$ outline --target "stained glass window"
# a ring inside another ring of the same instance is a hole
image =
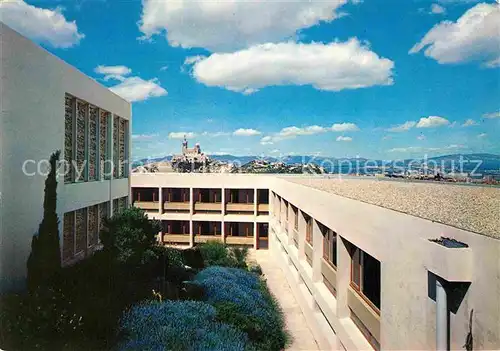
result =
[[[89,109],[89,148],[88,152],[89,164],[89,181],[96,180],[97,178],[97,133],[98,113],[99,111],[97,107],[91,105]]]
[[[113,123],[113,176],[114,178],[118,178],[119,168],[119,130],[120,125],[119,121],[120,119],[118,116],[114,116]]]
[[[119,199],[114,199],[113,202],[113,215],[118,213],[119,211]]]
[[[98,230],[99,232],[98,223],[98,205],[96,205],[88,208],[88,247],[92,247],[98,243]]]
[[[76,239],[75,237],[76,242],[76,246],[75,255],[85,250],[87,243],[86,244],[87,236],[87,208],[83,208],[76,211]]]
[[[119,177],[121,178],[125,177],[125,151],[126,147],[125,142],[125,137],[126,121],[120,117],[119,122],[120,120],[119,141]]]
[[[99,205],[99,231],[101,231],[103,229],[104,225],[104,219],[107,218],[108,218],[109,208],[109,202],[105,202],[100,204]]]
[[[100,157],[100,179],[109,179],[109,170],[107,166],[108,152],[108,124],[109,112],[101,110],[100,117],[99,133],[100,135],[99,143]],[[103,176],[106,175],[106,177]]]
[[[64,152],[66,165],[65,176],[65,183],[71,183],[73,180],[73,169],[72,165],[73,157],[73,140],[74,142],[73,133],[73,110],[74,98],[66,94],[65,99],[65,137]]]
[[[77,117],[76,122],[77,126],[76,147],[76,159],[77,163],[76,176],[76,181],[85,181],[85,157],[86,139],[85,130],[86,120],[87,116],[88,104],[78,101],[77,104]]]
[[[72,258],[74,254],[74,250],[75,240],[74,236],[75,212],[69,212],[64,214],[63,233],[63,253],[62,258],[64,262]]]

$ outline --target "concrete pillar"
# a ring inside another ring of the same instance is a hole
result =
[[[257,216],[258,212],[257,205],[257,194],[258,190],[256,189],[254,189],[254,216]]]
[[[299,260],[305,260],[305,245],[306,229],[306,225],[307,225],[304,217],[302,211],[299,210],[299,217],[298,244],[298,254]],[[293,245],[293,241],[292,239],[292,243]]]
[[[225,222],[224,218],[225,214],[225,188],[222,188],[221,193],[221,240],[224,244],[225,240]]]
[[[436,350],[441,351],[446,351],[450,350],[448,339],[448,323],[449,313],[447,299],[447,292],[445,288],[444,283],[440,278],[436,277]]]
[[[190,207],[189,205],[190,211],[189,227],[190,239],[190,247],[193,247],[194,245],[194,236],[193,223],[193,219],[194,199],[193,188],[191,187],[189,188],[190,196]]]
[[[257,223],[254,219],[253,226],[254,244],[254,246],[253,244],[255,250],[258,249],[258,232]]]
[[[160,217],[161,219],[161,215],[163,214],[163,192],[161,186],[159,189],[159,207],[158,209]]]
[[[337,298],[337,318],[346,318],[350,316],[350,313],[348,305],[348,291],[350,284],[351,262],[351,258],[349,248],[350,243],[346,240],[338,236],[337,239],[337,280],[336,284]]]
[[[313,219],[311,219],[313,222],[313,231],[312,235],[313,245],[313,255],[312,262],[313,274],[312,276],[313,282],[318,282],[322,281],[321,264],[323,253],[323,235],[317,221]]]

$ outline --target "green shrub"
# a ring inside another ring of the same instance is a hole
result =
[[[268,290],[266,284],[257,275],[241,269],[212,266],[196,274],[195,281],[204,288],[207,301],[215,306],[217,310],[217,317],[220,321],[234,326],[247,334],[256,350],[282,350],[288,342],[288,336],[285,331],[284,317],[280,306]]]
[[[84,331],[83,318],[74,309],[71,302],[61,289],[43,287],[24,295],[7,295],[1,300],[2,308],[0,315],[0,347],[7,349],[23,350],[38,349],[44,349],[48,350],[59,349],[72,344],[76,340],[84,338]]]
[[[260,276],[263,274],[261,266],[257,264],[253,264],[248,267],[248,271],[252,273],[256,274]]]
[[[246,269],[247,265],[246,260],[248,253],[248,247],[241,248],[229,247],[225,244],[218,241],[209,241],[199,246],[206,267],[207,266],[216,266],[240,268]]]
[[[143,210],[134,207],[130,207],[108,219],[105,220],[104,228],[101,232],[100,235],[104,251],[119,262],[135,265],[144,264],[158,259],[158,252],[155,248],[157,248],[156,237],[161,228],[159,221],[149,220],[146,214]]]
[[[126,338],[119,350],[173,350],[180,351],[184,350],[203,351],[207,350],[216,351],[244,351],[248,342],[247,336],[242,332],[231,326],[216,321],[216,311],[213,306],[203,302],[185,301],[165,301],[163,302],[147,302],[135,306],[125,313],[121,321],[121,332]]]
[[[61,151],[57,151],[50,156],[50,170],[45,183],[43,210],[43,219],[39,226],[37,235],[33,236],[31,246],[31,251],[27,263],[27,286],[29,291],[32,292],[43,286],[50,286],[53,277],[60,270],[61,264],[59,237],[59,220],[56,209],[57,199],[57,175],[56,177],[57,163]]]

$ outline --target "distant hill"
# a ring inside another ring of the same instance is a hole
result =
[[[274,157],[245,156],[223,155],[209,155],[210,158],[219,169],[221,164],[235,165],[231,168],[231,172],[266,173],[291,173],[298,172],[296,165],[310,164],[322,167],[326,173],[355,173],[358,166],[361,174],[375,172],[381,168],[391,171],[396,168],[417,169],[426,164],[430,167],[436,165],[441,169],[448,172],[460,172],[469,173],[473,171],[486,175],[500,175],[500,155],[484,153],[475,153],[473,154],[454,154],[432,157],[425,159],[410,159],[393,161],[389,160],[375,160],[363,158],[340,158],[305,155],[291,155],[278,158]],[[142,165],[161,162],[169,162],[172,156],[158,157],[160,158],[138,160],[132,164],[133,168]],[[320,169],[310,170],[314,173]],[[238,165],[241,169],[237,171]]]

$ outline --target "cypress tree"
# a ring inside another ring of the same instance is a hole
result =
[[[57,199],[57,176],[56,178],[57,162],[59,161],[60,151],[57,151],[50,156],[50,171],[45,182],[44,199],[43,207],[44,211],[43,219],[39,226],[38,234],[33,236],[31,246],[31,252],[27,262],[27,285],[30,292],[32,292],[41,286],[50,286],[53,278],[59,271],[61,267],[61,263],[59,237],[59,219],[56,211]]]

